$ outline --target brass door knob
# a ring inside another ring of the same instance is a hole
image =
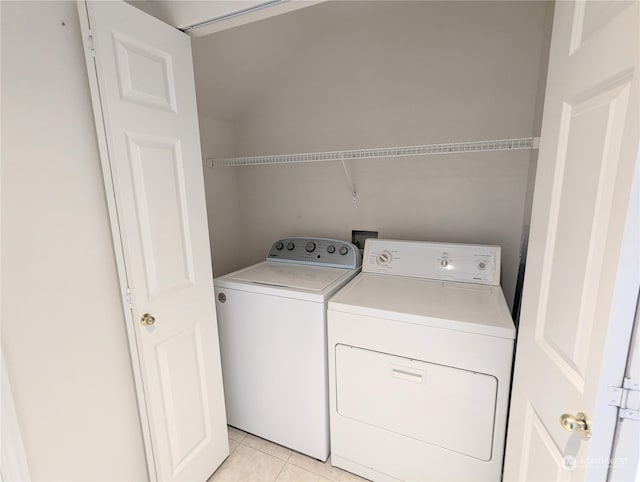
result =
[[[568,431],[573,432],[579,431],[585,440],[589,439],[591,436],[591,431],[592,423],[590,419],[582,412],[578,412],[575,416],[571,414],[563,414],[560,418],[560,422],[563,428]]]
[[[156,320],[151,314],[147,313],[146,313],[142,315],[140,319],[140,323],[145,326],[151,326],[155,324]]]

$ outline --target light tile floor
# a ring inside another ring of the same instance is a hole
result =
[[[347,472],[331,466],[330,459],[325,463],[319,461],[239,430],[228,426],[229,436],[230,455],[207,482],[320,482],[329,480],[336,482],[363,482],[367,480]]]

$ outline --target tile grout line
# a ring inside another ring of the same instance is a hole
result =
[[[285,461],[281,468],[280,469],[278,473],[274,479],[274,482],[276,482],[280,476],[281,474],[288,462]]]
[[[282,472],[288,463],[288,460],[292,453],[291,448],[287,458],[288,459],[281,459],[281,458],[255,447],[253,447],[244,443],[247,439],[249,434],[248,434],[243,437],[243,440],[238,443],[244,446],[262,453],[270,456],[276,459],[284,462],[282,466],[278,472],[272,482],[276,482],[280,476]],[[264,439],[259,438],[261,437],[256,437],[262,440],[264,440],[270,443],[274,443]],[[276,445],[278,444],[273,444]]]
[[[260,437],[254,436],[255,437],[266,442],[282,447],[290,451],[286,459],[283,459],[265,451],[247,444],[245,442],[251,434],[245,432],[245,435],[241,441],[235,441],[239,444],[275,458],[284,462],[284,463],[278,474],[274,480],[275,482],[282,472],[287,465],[291,465],[299,469],[306,471],[324,479],[330,481],[334,480],[324,475],[317,472],[311,468],[302,466],[290,461],[290,459],[294,452],[306,457],[306,455],[300,453],[292,450],[287,447],[282,446],[268,440]]]
[[[275,458],[283,461],[287,463],[293,452],[293,450],[265,439],[255,436],[253,436],[259,439],[290,451],[286,459],[284,459],[266,451],[259,448],[253,447],[244,443],[244,442],[249,436],[245,436],[240,444],[252,449],[260,452]]]

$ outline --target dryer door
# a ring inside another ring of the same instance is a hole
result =
[[[335,351],[337,412],[341,415],[389,431],[484,461],[491,461],[494,430],[495,412],[498,382],[493,376],[457,368],[420,361],[345,345],[337,345]]]

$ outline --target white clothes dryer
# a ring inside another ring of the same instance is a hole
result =
[[[367,239],[363,259],[363,271],[328,302],[328,336],[332,464],[372,480],[439,481],[500,481],[502,465],[515,333],[515,329],[500,286],[500,247]]]
[[[329,423],[326,321],[327,300],[359,272],[362,258],[356,247],[343,241],[319,238],[287,238],[275,242],[269,251],[266,261],[215,279],[214,283],[227,417],[229,425],[324,461],[329,455]]]

